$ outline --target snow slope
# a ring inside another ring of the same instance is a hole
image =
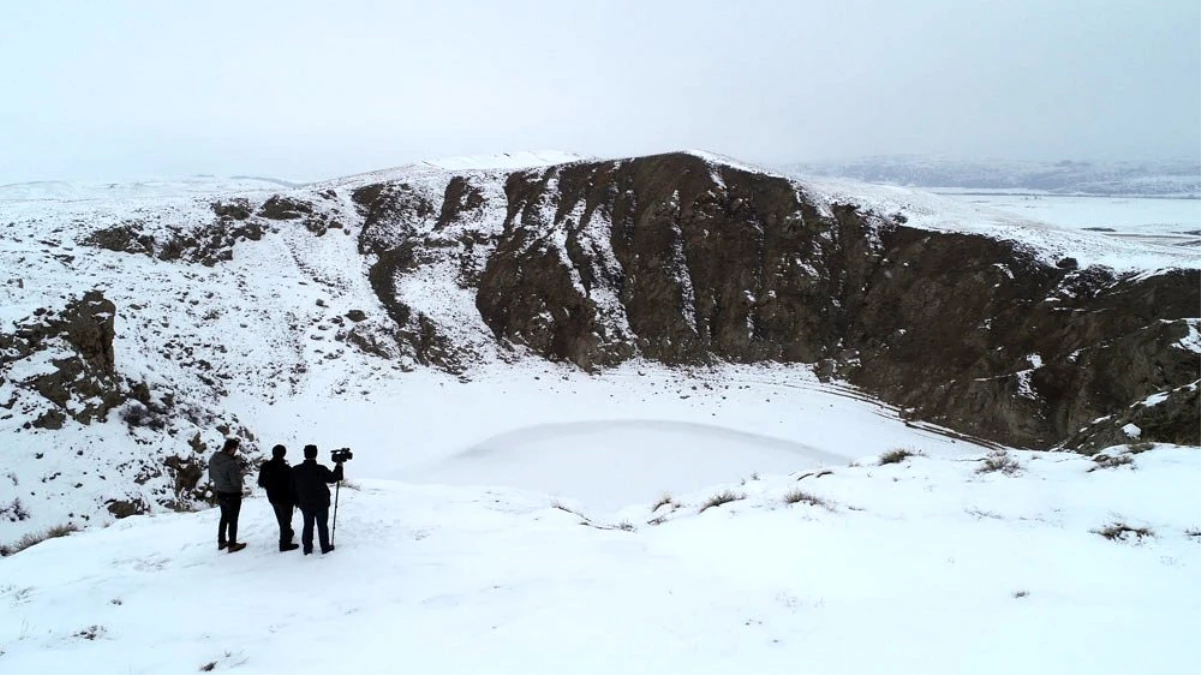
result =
[[[0,670],[6,672],[137,673],[213,671],[251,673],[624,673],[629,672],[888,673],[1180,673],[1201,669],[1194,633],[1201,620],[1201,506],[1195,492],[1201,461],[1195,450],[1162,446],[1108,470],[1081,456],[1014,453],[1018,473],[979,473],[984,454],[952,460],[920,457],[878,467],[875,456],[813,472],[764,476],[674,496],[669,504],[641,503],[609,517],[515,489],[426,487],[370,480],[341,492],[334,553],[307,557],[274,551],[274,522],[264,500],[249,500],[242,511],[248,550],[232,556],[215,550],[215,512],[130,518],[103,529],[49,541],[0,562]],[[1151,529],[1152,536],[1110,540],[1095,532],[1118,523]],[[705,510],[704,503],[725,489],[741,499]],[[798,490],[818,503],[785,501]]]

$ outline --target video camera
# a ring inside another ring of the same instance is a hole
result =
[[[336,449],[331,452],[331,458],[334,463],[341,463],[353,459],[353,454],[350,448],[339,448],[341,449]]]

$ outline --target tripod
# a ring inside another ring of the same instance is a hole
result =
[[[340,493],[340,488],[342,480],[336,482],[335,496],[335,500],[333,516],[330,537],[330,545],[333,546],[336,533],[337,512]]]

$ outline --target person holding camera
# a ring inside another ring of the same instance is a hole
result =
[[[208,469],[209,475],[220,511],[220,517],[218,533],[218,549],[233,553],[245,548],[246,544],[237,541],[238,521],[241,507],[243,482],[241,466],[236,455],[241,442],[236,438],[227,438],[222,449],[214,453],[209,462]]]
[[[335,483],[343,479],[343,464],[339,456],[334,457],[336,465],[333,471],[316,461],[318,450],[314,444],[304,446],[304,462],[291,468],[292,483],[297,506],[301,509],[303,522],[301,541],[305,556],[313,552],[313,528],[316,523],[321,550],[323,554],[333,551],[335,547],[329,541],[328,521],[330,498],[329,484]]]
[[[287,448],[283,444],[273,446],[272,459],[262,464],[258,479],[258,485],[266,490],[268,499],[272,506],[280,530],[279,551],[284,552],[294,550],[301,546],[293,541],[295,535],[292,525],[295,501],[292,482],[291,468],[285,458]]]

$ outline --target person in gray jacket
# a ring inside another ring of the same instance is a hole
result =
[[[220,519],[218,533],[218,550],[227,549],[230,553],[239,551],[245,548],[247,544],[237,542],[238,519],[242,500],[242,469],[236,456],[240,443],[237,438],[228,438],[225,442],[223,448],[212,456],[209,462],[209,474],[220,510]]]

